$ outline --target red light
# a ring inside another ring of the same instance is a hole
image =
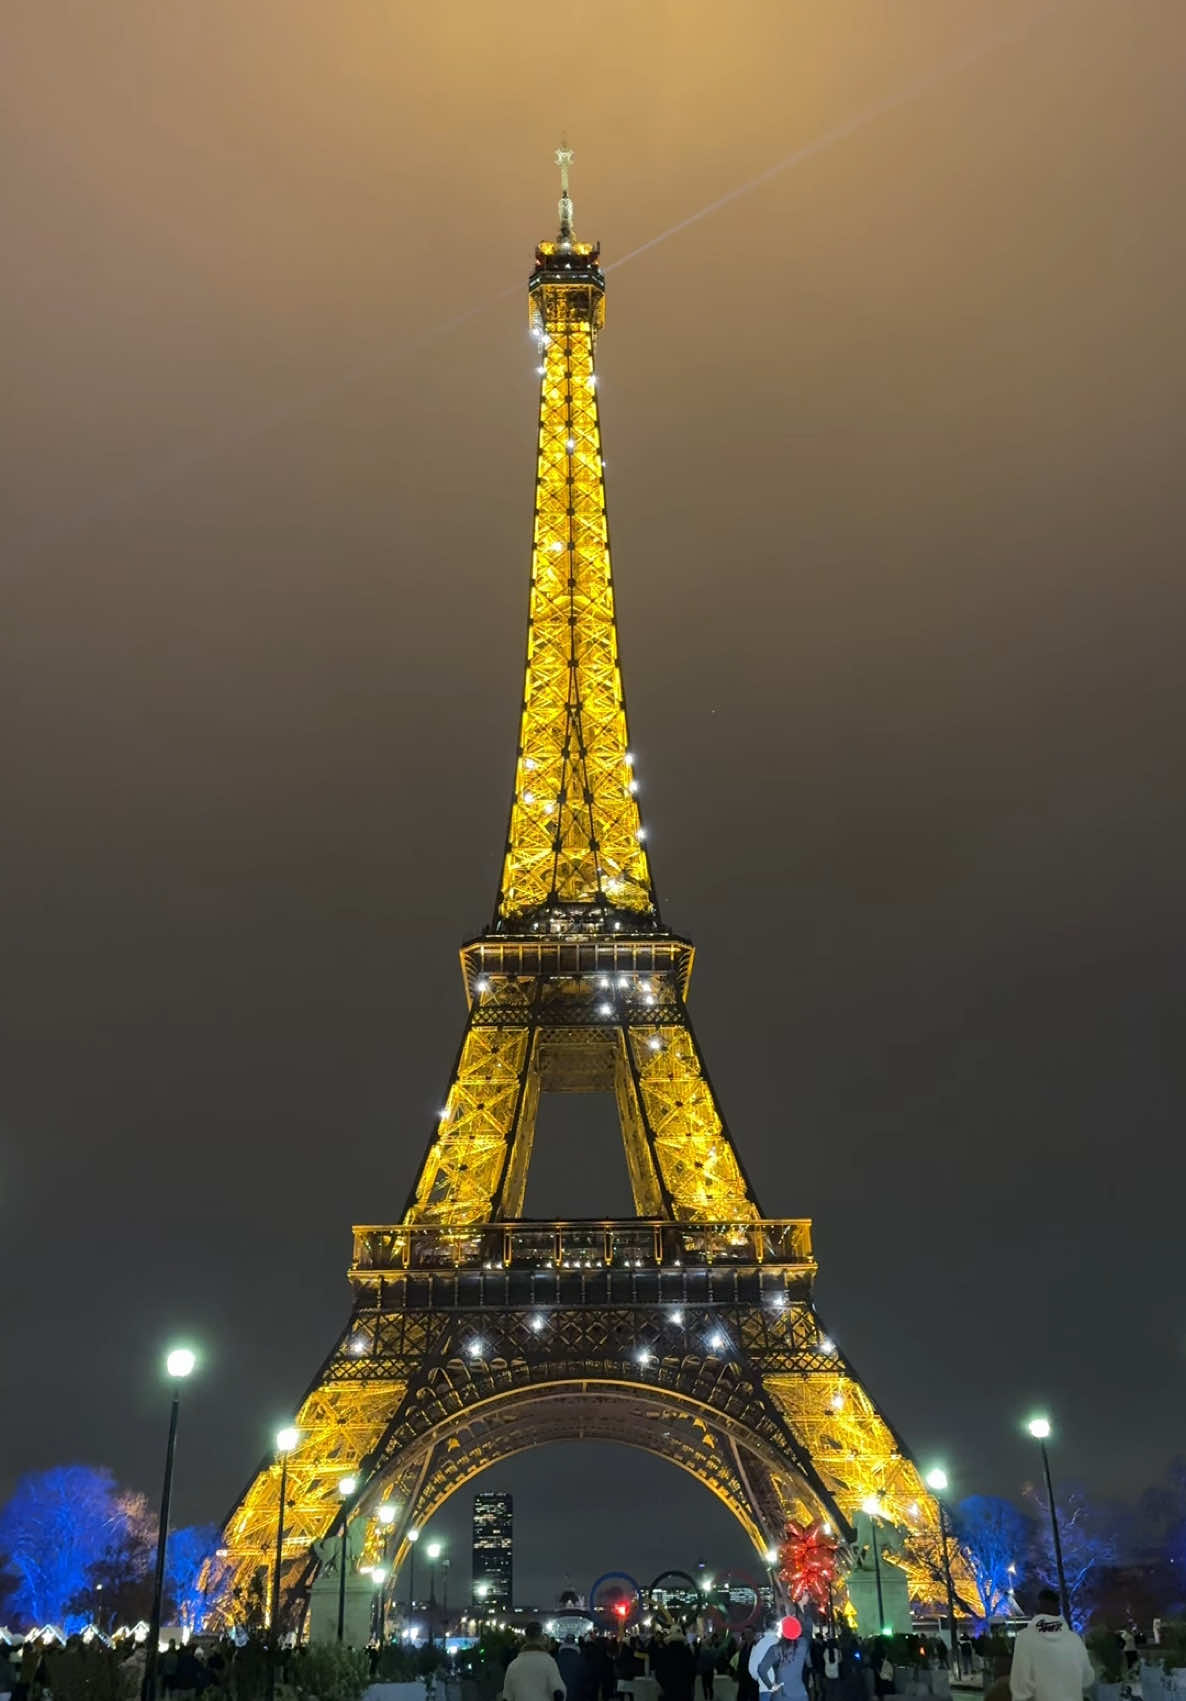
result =
[[[619,1617],[625,1617],[629,1611],[627,1603],[619,1601],[615,1603],[614,1610]]]

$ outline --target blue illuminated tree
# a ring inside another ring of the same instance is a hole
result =
[[[1033,1537],[1031,1520],[1012,1502],[993,1496],[972,1496],[959,1503],[953,1510],[953,1523],[958,1541],[964,1550],[978,1590],[985,1621],[1006,1615],[1011,1609],[1012,1592],[1023,1570]]]
[[[200,1629],[210,1606],[214,1604],[208,1588],[202,1588],[202,1574],[207,1562],[214,1559],[220,1533],[215,1525],[199,1525],[170,1530],[166,1553],[165,1584],[173,1621],[188,1629]]]
[[[1080,1485],[1070,1485],[1056,1500],[1064,1570],[1073,1629],[1083,1630],[1089,1618],[1100,1573],[1115,1562],[1119,1546],[1116,1516],[1105,1504],[1093,1501]],[[1035,1572],[1041,1582],[1057,1591],[1058,1579],[1048,1501],[1042,1492],[1028,1485],[1024,1493],[1038,1513],[1033,1551]]]
[[[127,1521],[124,1499],[109,1469],[74,1465],[25,1474],[0,1512],[0,1553],[5,1554],[5,1572],[13,1579],[6,1610],[19,1620],[38,1625],[53,1623],[69,1630],[80,1626],[90,1615],[77,1604],[84,1599],[91,1573],[124,1538]]]

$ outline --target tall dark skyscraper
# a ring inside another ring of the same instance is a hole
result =
[[[472,1541],[472,1573],[474,1606],[507,1611],[513,1604],[513,1497],[508,1493],[482,1492],[473,1496]]]

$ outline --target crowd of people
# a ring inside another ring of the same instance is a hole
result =
[[[558,1641],[546,1636],[541,1622],[533,1620],[490,1694],[506,1701],[634,1701],[639,1678],[654,1679],[661,1701],[718,1701],[716,1683],[724,1676],[733,1681],[737,1701],[865,1701],[895,1692],[894,1645],[884,1637],[861,1643],[846,1627],[835,1631],[814,1626],[806,1609],[796,1609],[767,1630],[715,1628],[700,1621],[688,1626],[659,1619],[621,1638],[565,1632]],[[985,1701],[1081,1701],[1098,1676],[1085,1644],[1061,1616],[1057,1594],[1045,1590],[1038,1596],[1038,1611],[1013,1642],[1010,1672],[984,1670]],[[240,1646],[229,1640],[170,1643],[161,1652],[158,1671],[161,1695],[176,1698],[232,1691],[240,1695],[260,1692],[268,1651],[261,1638]],[[36,1642],[15,1650],[0,1646],[0,1695],[15,1701],[36,1701],[52,1689],[46,1663],[57,1656]],[[126,1667],[125,1691],[134,1693],[143,1667],[143,1650],[129,1644],[124,1650],[92,1649]],[[311,1657],[307,1646],[281,1650],[277,1678],[286,1686],[302,1675],[297,1669]],[[911,1648],[935,1667],[948,1665],[948,1648],[943,1638],[910,1637]],[[1139,1642],[1131,1631],[1118,1636],[1118,1661],[1131,1671],[1138,1657]],[[973,1645],[962,1642],[963,1670],[972,1669]],[[62,1652],[85,1651],[80,1638],[71,1638]],[[371,1678],[384,1676],[371,1661]]]
[[[635,1679],[644,1675],[656,1680],[661,1701],[716,1701],[714,1684],[723,1675],[736,1683],[736,1701],[758,1701],[777,1694],[778,1701],[862,1701],[894,1693],[897,1675],[891,1641],[880,1636],[862,1644],[846,1629],[837,1632],[813,1626],[807,1612],[799,1608],[767,1632],[715,1630],[702,1626],[660,1625],[624,1640],[566,1633],[558,1643],[546,1637],[539,1621],[528,1624],[525,1642],[505,1670],[502,1701],[604,1701],[631,1695]],[[1038,1612],[1014,1640],[1010,1674],[996,1678],[986,1669],[983,1681],[987,1701],[1079,1701],[1097,1682],[1097,1673],[1084,1642],[1061,1617],[1058,1596],[1046,1589],[1038,1596]],[[910,1638],[912,1645],[934,1667],[947,1668],[950,1654],[944,1638]],[[1136,1644],[1131,1634],[1121,1634],[1121,1651],[1129,1668],[1136,1662]],[[967,1638],[961,1644],[962,1670],[972,1672],[975,1648]]]
[[[580,1640],[570,1631],[558,1641],[546,1637],[539,1621],[528,1624],[524,1643],[507,1667],[502,1693],[506,1701],[611,1701],[611,1697],[630,1696],[635,1679],[645,1676],[656,1680],[661,1701],[716,1701],[716,1680],[727,1676],[736,1684],[736,1701],[759,1701],[759,1696],[777,1690],[782,1701],[838,1701],[842,1685],[861,1658],[856,1638],[813,1629],[806,1615],[783,1618],[774,1631],[717,1629],[675,1624],[658,1625],[621,1640],[591,1635]]]

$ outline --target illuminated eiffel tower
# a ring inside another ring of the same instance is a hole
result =
[[[399,1223],[355,1228],[351,1315],[297,1411],[300,1443],[287,1460],[283,1586],[291,1606],[310,1580],[309,1543],[386,1503],[389,1558],[402,1562],[408,1535],[475,1473],[532,1445],[573,1438],[611,1439],[646,1449],[686,1469],[733,1510],[762,1558],[788,1521],[830,1521],[841,1539],[856,1542],[858,1510],[872,1494],[904,1536],[902,1554],[916,1598],[937,1599],[939,1514],[906,1450],[816,1316],[810,1222],[765,1217],[736,1150],[698,1047],[686,1002],[694,948],[661,921],[640,813],[619,664],[595,365],[606,291],[597,246],[574,239],[566,151],[562,148],[559,237],[538,247],[529,286],[530,325],[538,348],[539,426],[527,657],[518,752],[500,891],[491,925],[460,950],[469,1013],[440,1113]],[[610,1093],[617,1106],[636,1215],[626,1220],[526,1221],[521,1214],[541,1093]],[[265,1462],[226,1524],[226,1551],[239,1597],[271,1570],[281,1480],[278,1462]],[[348,1474],[359,1486],[344,1507],[338,1481]]]

